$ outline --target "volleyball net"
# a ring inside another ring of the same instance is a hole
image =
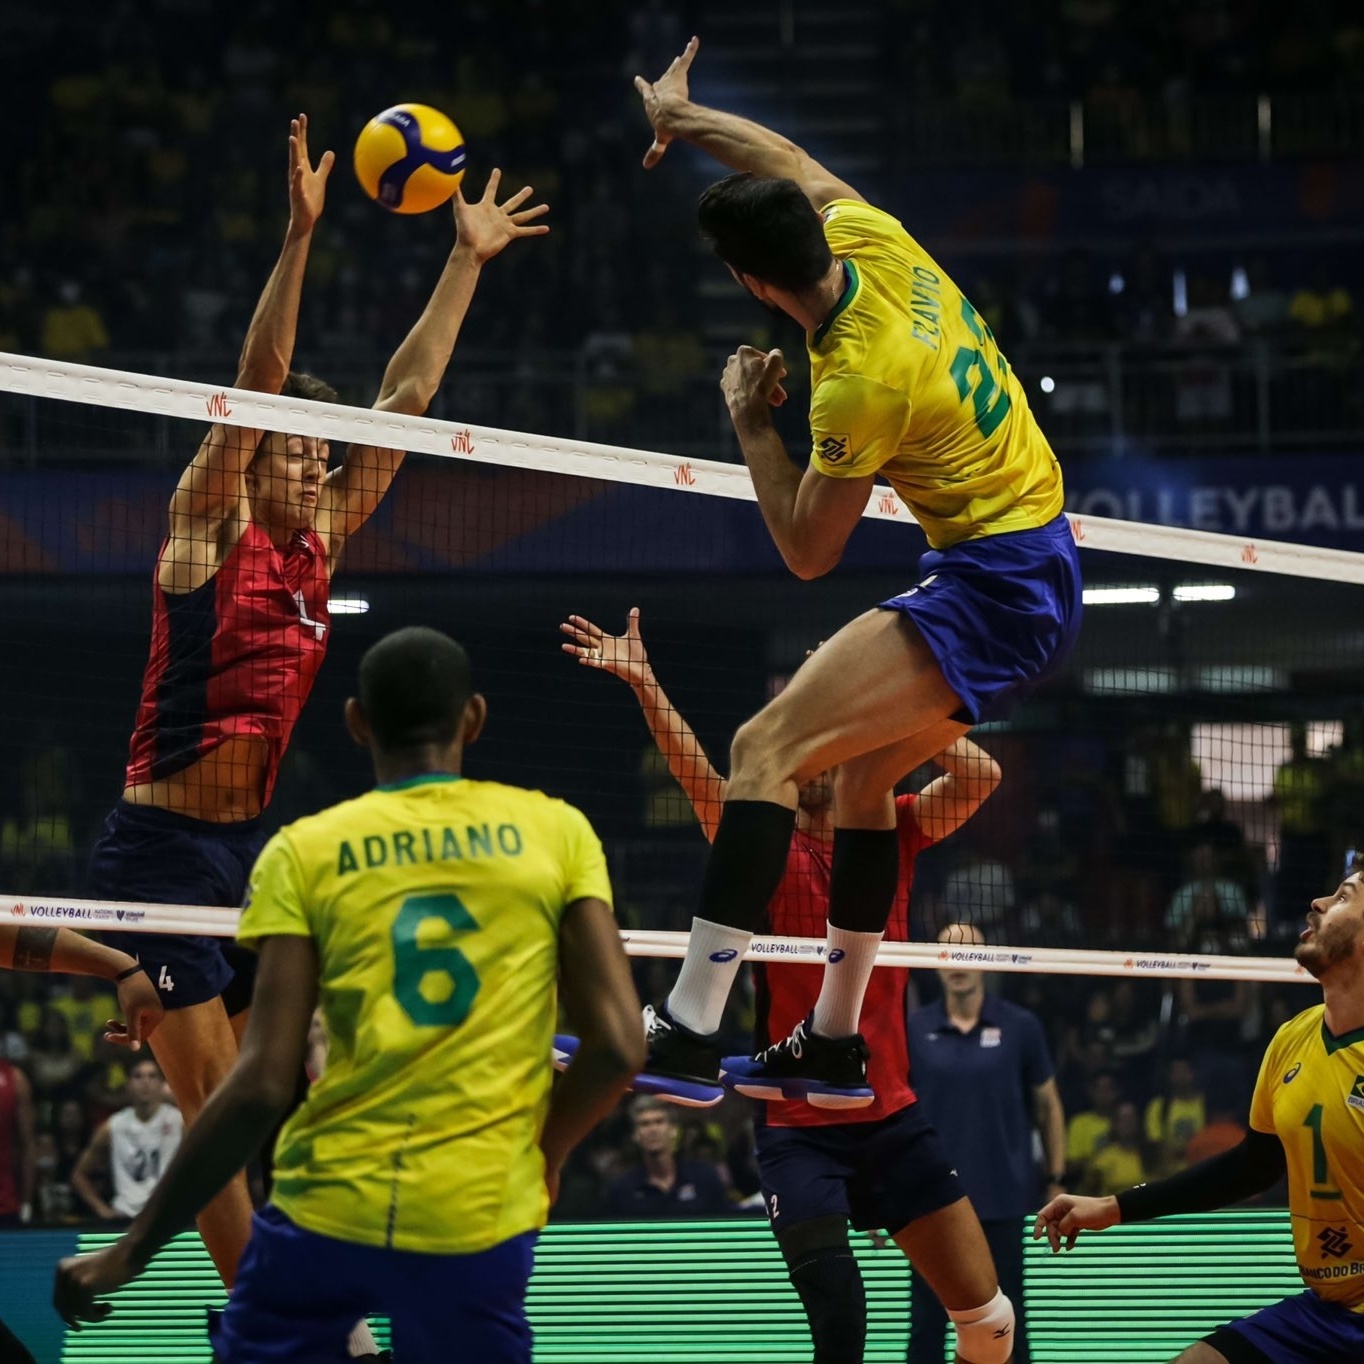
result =
[[[575,615],[619,635],[634,607],[654,674],[721,771],[736,726],[781,688],[810,648],[854,615],[913,583],[925,539],[892,491],[878,487],[838,571],[813,584],[794,580],[772,548],[743,465],[312,401],[0,354],[0,681],[12,721],[1,738],[0,913],[95,928],[115,915],[120,926],[230,934],[233,912],[82,900],[84,859],[104,813],[120,794],[151,632],[152,576],[174,487],[210,423],[316,437],[329,443],[334,466],[350,444],[407,450],[408,458],[372,519],[349,539],[330,586],[327,657],[294,735],[267,818],[278,824],[365,789],[369,767],[340,724],[363,649],[394,627],[430,623],[465,642],[491,710],[486,734],[467,756],[469,774],[541,788],[583,807],[606,842],[630,950],[649,957],[679,955],[706,851],[690,807],[653,745],[629,685],[563,654],[560,624]],[[1070,518],[1086,574],[1086,617],[1071,665],[1008,720],[973,733],[1005,771],[1001,790],[963,830],[922,856],[914,892],[914,944],[886,945],[886,963],[1030,972],[1302,979],[1287,955],[1308,900],[1337,881],[1364,805],[1364,633],[1357,629],[1364,555],[1099,518]],[[943,953],[932,937],[949,920],[979,924],[989,946]],[[818,960],[817,944],[757,940],[754,957]],[[907,791],[929,780],[928,770],[905,774]]]

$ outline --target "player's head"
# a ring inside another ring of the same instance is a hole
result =
[[[1295,950],[1296,960],[1323,984],[1329,974],[1348,972],[1357,979],[1364,970],[1364,857],[1355,855],[1348,874],[1334,893],[1314,900],[1307,916],[1307,925]]]
[[[631,1103],[632,1134],[636,1143],[645,1155],[655,1155],[673,1152],[677,1137],[677,1124],[671,1106],[651,1096],[642,1096]]]
[[[128,1099],[135,1109],[142,1111],[157,1108],[163,1097],[163,1076],[156,1061],[149,1057],[142,1057],[134,1060],[128,1069],[126,1082]]]
[[[314,524],[322,481],[326,474],[330,453],[328,441],[314,436],[287,435],[279,432],[265,432],[246,472],[247,492],[251,502],[253,519],[268,529],[292,530],[309,528]],[[335,403],[339,396],[334,388],[312,375],[289,373],[280,396]]]
[[[410,627],[385,636],[364,654],[359,669],[359,695],[346,703],[346,724],[357,743],[369,748],[378,768],[408,765],[415,770],[459,770],[462,749],[477,738],[486,716],[485,699],[472,690],[470,658],[462,646],[441,632],[425,627]]]
[[[984,946],[986,941],[984,934],[978,926],[969,923],[953,922],[944,926],[937,935],[937,941],[941,944],[961,947]],[[969,993],[984,983],[982,972],[956,968],[952,969],[940,969],[937,973],[945,992],[957,994]]]
[[[800,783],[798,790],[798,807],[809,814],[819,814],[831,807],[833,800],[833,773],[830,768]]]
[[[799,295],[821,283],[835,261],[824,235],[821,218],[795,180],[738,173],[718,181],[703,192],[698,205],[698,220],[702,235],[743,286],[769,309],[785,312],[779,295]]]

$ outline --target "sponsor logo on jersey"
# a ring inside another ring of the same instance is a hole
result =
[[[1301,1062],[1297,1062],[1284,1074],[1282,1083],[1287,1084],[1291,1083],[1297,1076],[1301,1069]]]
[[[1358,1110],[1364,1111],[1364,1073],[1355,1077],[1351,1091],[1346,1100],[1348,1106]]]
[[[1350,1253],[1352,1246],[1344,1227],[1327,1227],[1317,1237],[1324,1258],[1342,1259]]]
[[[738,955],[737,949],[731,948],[726,948],[710,954],[709,959],[711,962],[723,964],[734,960]]]
[[[846,955],[845,950],[836,948],[829,952],[827,960],[831,964],[835,964],[843,960]]]
[[[820,441],[818,451],[821,458],[827,463],[836,463],[846,457],[850,440],[850,435],[831,435],[823,436]]]
[[[996,1048],[1002,1044],[1002,1030],[998,1027],[986,1027],[981,1030],[980,1043],[981,1048]]]

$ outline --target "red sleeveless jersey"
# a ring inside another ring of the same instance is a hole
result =
[[[803,1102],[777,1101],[766,1103],[766,1125],[777,1127],[809,1127],[878,1121],[917,1101],[909,1082],[910,1067],[905,1008],[909,969],[878,967],[872,973],[862,1009],[860,1029],[871,1051],[868,1078],[877,1098],[868,1107],[852,1110],[821,1110]],[[781,883],[767,910],[767,931],[779,936],[825,937],[827,923],[832,846],[798,830],[794,837]],[[755,966],[757,1007],[756,1040],[761,1047],[786,1037],[809,1015],[819,994],[822,970],[816,963],[763,962]],[[900,879],[886,932],[887,941],[908,941],[910,895],[916,856],[930,841],[921,832],[913,812],[916,796],[896,798],[897,823],[900,845]]]
[[[20,1212],[17,1154],[18,1094],[15,1077],[16,1069],[10,1061],[0,1058],[0,1216],[12,1216]]]
[[[184,770],[234,736],[265,738],[270,749],[263,801],[269,802],[281,759],[325,653],[329,628],[329,569],[324,542],[314,530],[296,530],[286,547],[276,547],[262,528],[251,521],[219,570],[203,586],[182,595],[163,591],[154,573],[154,617],[151,646],[126,774],[128,786],[166,778]]]

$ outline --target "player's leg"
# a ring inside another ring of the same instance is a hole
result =
[[[854,1228],[887,1227],[914,1267],[916,1281],[924,1280],[958,1328],[958,1359],[966,1364],[1003,1364],[1011,1358],[1013,1315],[1008,1298],[1000,1292],[986,1236],[934,1129],[915,1102],[879,1123],[868,1125],[869,1135],[861,1151],[858,1173],[847,1188]]]
[[[187,1125],[191,1125],[211,1094],[229,1074],[237,1056],[238,1040],[221,999],[216,997],[201,1003],[168,1011],[149,1043]],[[251,1229],[252,1205],[244,1172],[235,1176],[198,1216],[196,1226],[225,1286],[230,1290]]]
[[[1201,1340],[1182,1352],[1172,1364],[1232,1364],[1225,1355]],[[1256,1364],[1262,1364],[1266,1357],[1257,1353],[1254,1357]]]
[[[387,1281],[381,1304],[391,1319],[394,1357],[406,1364],[446,1364],[453,1359],[477,1361],[481,1364],[531,1364],[532,1334],[524,1303],[533,1263],[537,1233],[526,1232],[478,1253],[459,1255],[399,1253]]]
[[[850,1244],[846,1217],[834,1215],[795,1224],[778,1233],[777,1240],[787,1266],[789,1279],[801,1299],[814,1345],[813,1364],[863,1364],[867,1321],[865,1286]]]
[[[706,1063],[705,1039],[717,1031],[726,1000],[753,929],[781,878],[793,833],[800,780],[878,748],[929,729],[960,710],[960,700],[947,685],[933,655],[911,622],[896,613],[873,609],[840,630],[801,667],[785,690],[737,731],[731,752],[731,771],[723,812],[707,865],[700,906],[679,978],[668,998],[665,1016],[651,1027],[649,1070],[672,1074],[675,1056],[682,1051],[694,1069]]]
[[[917,1271],[912,1274],[910,1290],[911,1308],[910,1331],[905,1364],[943,1364],[949,1321],[946,1311],[923,1275]]]
[[[865,1344],[866,1322],[865,1289],[849,1240],[847,1182],[854,1169],[860,1134],[845,1128],[776,1128],[767,1126],[757,1133],[757,1157],[764,1205],[787,1267],[789,1278],[801,1300],[813,1340],[815,1364],[861,1364]]]
[[[968,1199],[962,1199],[913,1221],[894,1234],[894,1240],[932,1290],[957,1328],[957,1359],[960,1364],[1008,1364],[1012,1356],[1014,1314],[1009,1298],[1001,1291],[986,1237]]]
[[[862,1002],[899,883],[899,845],[893,795],[895,783],[946,748],[969,729],[966,725],[950,719],[938,722],[917,734],[846,761],[834,771],[834,839],[829,899],[828,943],[821,989],[812,1015],[812,1032],[823,1037],[842,1038],[857,1032]]]
[[[1024,1238],[1021,1218],[982,1221],[982,1227],[993,1259],[1000,1288],[1013,1305],[1015,1319],[1012,1364],[1031,1364],[1030,1346],[1027,1335],[1024,1287]]]
[[[346,1358],[346,1340],[357,1310],[370,1305],[374,1286],[373,1257],[384,1253],[313,1233],[295,1225],[276,1208],[268,1205],[254,1218],[236,1284],[224,1311],[210,1316],[210,1333],[215,1359],[224,1364],[256,1364],[276,1360],[299,1364],[336,1364]]]
[[[846,761],[834,769],[834,832],[828,913],[827,946],[820,991],[810,1018],[791,1035],[755,1056],[723,1057],[722,1070],[726,1085],[747,1096],[760,1099],[806,1099],[814,1106],[837,1109],[863,1107],[875,1098],[866,1077],[867,1049],[858,1031],[862,1004],[899,884],[900,848],[893,794],[894,782],[953,743],[968,727],[954,720],[942,720],[917,734]]]
[[[1327,1301],[1309,1289],[1276,1302],[1248,1316],[1224,1324],[1182,1353],[1174,1364],[1320,1364],[1324,1361],[1356,1361],[1364,1359],[1364,1319],[1342,1303]]]

